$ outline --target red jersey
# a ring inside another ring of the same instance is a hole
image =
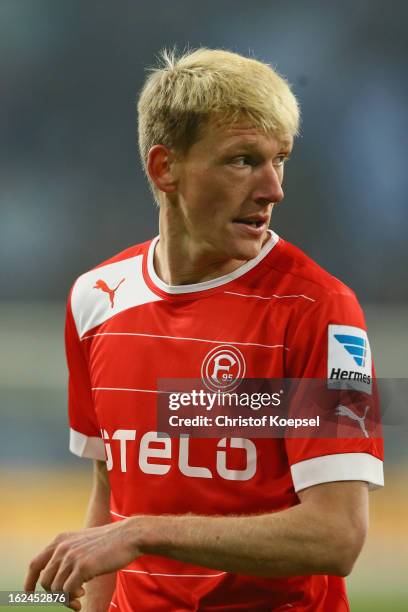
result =
[[[111,514],[114,521],[135,514],[170,514],[229,515],[276,512],[300,503],[297,492],[312,485],[339,480],[362,480],[374,487],[383,484],[381,441],[364,436],[345,439],[248,439],[242,438],[204,439],[158,435],[156,428],[157,379],[165,378],[201,378],[204,367],[228,371],[228,353],[241,356],[241,366],[246,378],[330,378],[335,382],[345,375],[364,384],[373,373],[363,314],[352,291],[317,265],[301,251],[272,233],[259,255],[228,275],[193,285],[167,286],[154,272],[153,255],[158,239],[131,247],[83,275],[75,282],[67,305],[66,346],[70,377],[69,388],[70,449],[77,455],[107,461],[111,491]],[[159,556],[144,555],[117,572],[117,583],[110,609],[125,612],[250,611],[343,612],[349,610],[343,578],[330,576],[306,576],[277,579],[251,577],[190,565]]]

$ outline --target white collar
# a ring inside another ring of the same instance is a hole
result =
[[[270,237],[256,257],[248,261],[230,273],[212,279],[207,281],[192,284],[182,285],[168,285],[161,280],[157,275],[154,268],[154,255],[155,249],[160,237],[159,235],[154,238],[149,246],[147,258],[147,271],[150,278],[154,285],[161,290],[169,294],[181,294],[201,291],[215,288],[238,278],[256,266],[259,262],[263,260],[276,244],[279,240],[279,236],[271,230],[268,230]]]

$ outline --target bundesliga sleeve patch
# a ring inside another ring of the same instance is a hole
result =
[[[328,326],[328,369],[327,373],[328,383],[328,387],[332,389],[349,389],[361,391],[367,393],[371,393],[372,379],[372,363],[370,346],[366,332],[358,327],[341,325],[334,325],[332,324]]]

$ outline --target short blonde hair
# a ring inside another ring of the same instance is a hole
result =
[[[139,149],[145,172],[149,150],[156,144],[162,144],[181,153],[187,152],[190,146],[199,139],[201,128],[213,117],[220,117],[226,123],[233,123],[243,115],[256,127],[279,136],[296,136],[299,128],[299,105],[286,80],[267,64],[229,51],[201,48],[177,57],[175,51],[169,52],[165,50],[161,52],[161,66],[152,69],[140,94],[138,105]]]

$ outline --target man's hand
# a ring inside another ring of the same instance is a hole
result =
[[[142,554],[159,555],[182,562],[228,572],[272,578],[321,574],[344,576],[349,574],[364,542],[368,521],[368,483],[357,481],[339,481],[313,486],[298,493],[301,503],[281,511],[258,515],[236,516],[162,515],[135,515],[113,524],[89,528],[77,532],[61,535],[31,562],[25,585],[26,590],[33,591],[41,574],[40,584],[47,590],[68,592],[73,600],[68,607],[79,611],[83,585],[94,577],[115,572],[128,564]]]
[[[84,593],[83,584],[97,576],[113,572],[127,565],[140,555],[140,551],[134,544],[134,527],[132,535],[128,520],[124,520],[117,523],[84,529],[76,532],[60,534],[36,557],[31,561],[24,585],[25,591],[34,591],[38,580],[43,588],[48,591],[63,591],[69,593],[70,597],[69,607],[74,610],[81,610],[81,605],[79,599]]]

